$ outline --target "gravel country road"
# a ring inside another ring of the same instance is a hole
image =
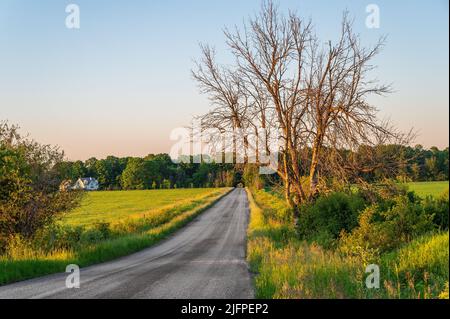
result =
[[[0,298],[152,298],[254,298],[251,279],[245,259],[246,233],[249,212],[247,196],[244,189],[237,188],[221,199],[217,203],[170,237],[156,245],[128,256],[108,262],[91,266],[81,269],[81,277],[80,288],[67,289],[64,284],[68,273],[60,273],[7,285],[0,287]]]

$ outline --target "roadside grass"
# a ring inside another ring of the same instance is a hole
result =
[[[154,211],[144,217],[121,220],[110,226],[111,235],[107,239],[91,242],[79,242],[70,248],[47,251],[38,250],[28,243],[19,240],[11,245],[7,256],[0,257],[0,284],[4,284],[58,272],[64,272],[67,264],[76,264],[81,267],[110,260],[139,251],[152,245],[165,238],[185,225],[228,193],[232,188],[225,188],[221,189],[208,189],[202,196],[193,198],[191,202],[183,201],[178,206],[168,205],[167,211],[163,210]]]
[[[422,236],[416,239],[393,252],[382,256],[381,264],[386,273],[384,284],[387,296],[391,298],[436,298],[440,296],[444,289],[448,291],[449,269],[449,232]]]
[[[448,280],[449,236],[448,232],[433,234],[422,236],[399,248],[372,261],[380,266],[381,282],[381,289],[369,289],[365,286],[367,262],[355,256],[341,255],[338,250],[325,249],[315,243],[309,244],[299,239],[289,218],[280,218],[272,213],[274,205],[278,207],[285,204],[279,198],[263,191],[248,191],[251,215],[248,231],[247,258],[251,271],[255,273],[254,281],[257,298],[281,298],[285,299],[298,298],[435,298],[448,296]],[[290,212],[285,205],[283,212]]]
[[[425,182],[410,182],[405,184],[407,185],[409,190],[414,191],[417,195],[421,197],[432,196],[436,197],[449,190],[449,181],[429,181]]]

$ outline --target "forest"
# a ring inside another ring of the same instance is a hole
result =
[[[101,189],[106,190],[152,189],[171,188],[216,187],[234,186],[240,182],[244,182],[243,178],[247,175],[243,165],[208,163],[175,163],[168,154],[151,154],[144,157],[121,157],[109,156],[104,159],[91,158],[85,161],[61,161],[55,167],[60,180],[69,180],[73,181],[81,177],[93,177],[98,179]],[[439,150],[436,146],[427,149],[420,145],[409,147],[392,145],[383,147],[385,152],[390,152],[396,154],[403,164],[394,171],[385,171],[381,168],[370,173],[362,173],[367,181],[374,182],[387,178],[393,178],[401,182],[426,181],[444,181],[449,179],[449,148]],[[279,177],[274,175],[263,178],[269,185],[279,183]],[[384,152],[379,145],[379,153]]]

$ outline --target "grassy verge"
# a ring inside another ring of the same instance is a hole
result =
[[[292,222],[292,214],[280,199],[263,191],[248,192],[251,214],[248,232],[247,258],[251,269],[255,274],[256,298],[429,298],[448,297],[448,284],[449,236],[448,232],[433,234],[422,236],[389,253],[380,255],[377,260],[371,260],[380,266],[381,287],[377,289],[368,289],[365,284],[366,276],[365,270],[368,263],[360,258],[341,254],[338,250],[326,249],[317,244],[309,244],[299,239]]]
[[[121,221],[111,226],[109,239],[92,242],[88,241],[81,241],[73,247],[68,249],[57,249],[47,252],[40,251],[22,242],[10,246],[9,255],[0,258],[0,284],[4,284],[58,272],[63,272],[68,264],[76,264],[82,267],[114,259],[146,248],[165,238],[185,225],[228,193],[232,189],[226,188],[213,191],[202,197],[196,198],[188,203],[184,202],[179,206],[175,207],[171,206],[165,211],[154,212],[148,216]]]
[[[386,254],[381,257],[381,261],[382,269],[386,272],[384,283],[384,295],[390,298],[436,298],[445,296],[446,291],[448,297],[449,263],[449,232],[426,235],[418,238],[391,253]]]

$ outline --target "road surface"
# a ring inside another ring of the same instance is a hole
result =
[[[65,285],[67,273],[61,273],[16,283],[0,287],[0,298],[170,298],[253,298],[251,279],[245,259],[246,233],[248,221],[248,203],[245,190],[237,188],[217,202],[214,206],[207,210],[183,228],[167,239],[154,246],[128,256],[112,261],[83,268],[80,273],[80,288],[67,289]]]

